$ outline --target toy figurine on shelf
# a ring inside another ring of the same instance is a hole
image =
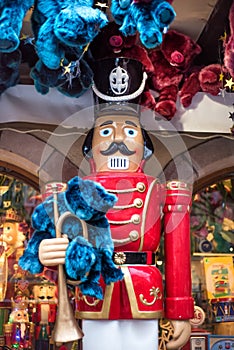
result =
[[[22,228],[22,218],[15,209],[9,208],[5,213],[2,225],[1,245],[0,264],[0,300],[4,300],[5,297],[10,299],[13,294],[12,288],[6,283],[10,284],[10,280],[15,273],[15,265],[16,267],[20,256],[23,254],[24,248],[24,242],[26,237]],[[21,269],[18,266],[17,269]]]
[[[167,345],[167,349],[178,349],[186,343],[190,335],[191,327],[189,320],[194,316],[194,302],[191,296],[190,245],[190,223],[191,187],[182,178],[161,183],[158,179],[143,172],[144,163],[154,154],[153,143],[147,132],[142,128],[140,121],[140,97],[144,87],[144,76],[141,62],[122,57],[95,61],[94,78],[94,91],[96,99],[95,122],[93,129],[88,133],[83,146],[83,155],[89,160],[91,167],[91,174],[82,180],[101,185],[108,193],[118,197],[106,213],[114,245],[113,262],[124,275],[113,283],[108,283],[101,277],[99,281],[103,291],[103,299],[83,292],[82,285],[79,281],[79,274],[73,276],[73,284],[77,284],[77,318],[82,319],[83,341],[83,349],[108,350],[130,350],[157,350],[158,338],[158,319],[164,316],[171,321],[174,330],[172,338]],[[36,245],[33,236],[29,244],[31,256],[36,256],[44,266],[54,266],[64,263],[67,272],[71,266],[67,262],[71,252],[68,237],[54,238],[45,235],[45,223],[38,220],[37,230],[45,237]],[[82,181],[70,180],[76,185],[74,193],[64,192],[72,210],[90,199]],[[162,276],[156,265],[155,254],[160,246],[162,213],[164,213],[165,271],[165,300]],[[81,280],[95,278],[97,271],[91,269]],[[60,230],[65,234],[73,231],[72,224]],[[95,254],[88,255],[87,251],[92,248],[87,244],[86,255],[95,260]],[[77,265],[82,258],[78,258],[78,254],[72,253]],[[51,213],[50,208],[46,208],[49,217]],[[88,227],[95,229],[90,221]],[[100,239],[96,234],[96,242]],[[34,253],[37,246],[39,251]],[[80,195],[84,196],[82,201]]]
[[[12,301],[12,311],[10,314],[8,323],[4,325],[5,341],[5,345],[12,349],[17,348],[24,350],[29,349],[33,349],[33,343],[34,325],[29,322],[29,317],[27,307],[27,303],[25,299],[18,296],[18,299]]]
[[[45,350],[50,349],[51,336],[53,329],[56,317],[57,301],[56,294],[57,288],[55,284],[43,278],[41,278],[38,283],[33,286],[33,291],[34,311],[32,317],[32,319],[35,325],[35,350]]]

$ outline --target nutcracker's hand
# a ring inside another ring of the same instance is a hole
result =
[[[65,262],[65,254],[69,241],[67,237],[64,237],[60,238],[45,239],[40,243],[39,248],[39,259],[42,265],[47,266],[55,266],[59,264],[64,264]]]
[[[170,320],[170,321],[173,326],[174,330],[173,339],[167,343],[167,350],[175,350],[179,349],[184,345],[185,345],[188,340],[190,336],[191,330],[191,325],[189,321],[185,320]]]

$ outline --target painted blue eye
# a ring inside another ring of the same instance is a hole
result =
[[[100,136],[105,137],[107,137],[111,135],[113,131],[112,128],[105,128],[101,130],[100,131]]]
[[[126,135],[126,136],[131,137],[136,137],[138,133],[138,131],[134,129],[130,128],[125,128],[124,131]]]

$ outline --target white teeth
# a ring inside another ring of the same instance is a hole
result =
[[[109,157],[108,160],[108,168],[112,170],[116,169],[117,170],[125,170],[129,168],[129,159],[126,157]]]

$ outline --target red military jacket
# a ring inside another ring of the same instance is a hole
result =
[[[135,173],[121,172],[104,172],[90,175],[87,178],[100,183],[110,192],[115,194],[118,198],[116,205],[108,211],[107,215],[115,248],[114,261],[122,270],[124,274],[124,279],[108,286],[101,281],[104,292],[104,299],[100,300],[84,296],[78,291],[77,317],[85,319],[154,319],[164,316],[171,319],[188,319],[193,317],[193,300],[191,296],[190,251],[189,210],[191,198],[191,193],[186,185],[178,181],[170,182],[167,186],[160,184],[158,180],[139,171]],[[155,253],[159,247],[161,235],[161,224],[163,211],[165,223],[165,265],[166,288],[166,297],[164,302],[164,296],[162,276],[155,263]]]

